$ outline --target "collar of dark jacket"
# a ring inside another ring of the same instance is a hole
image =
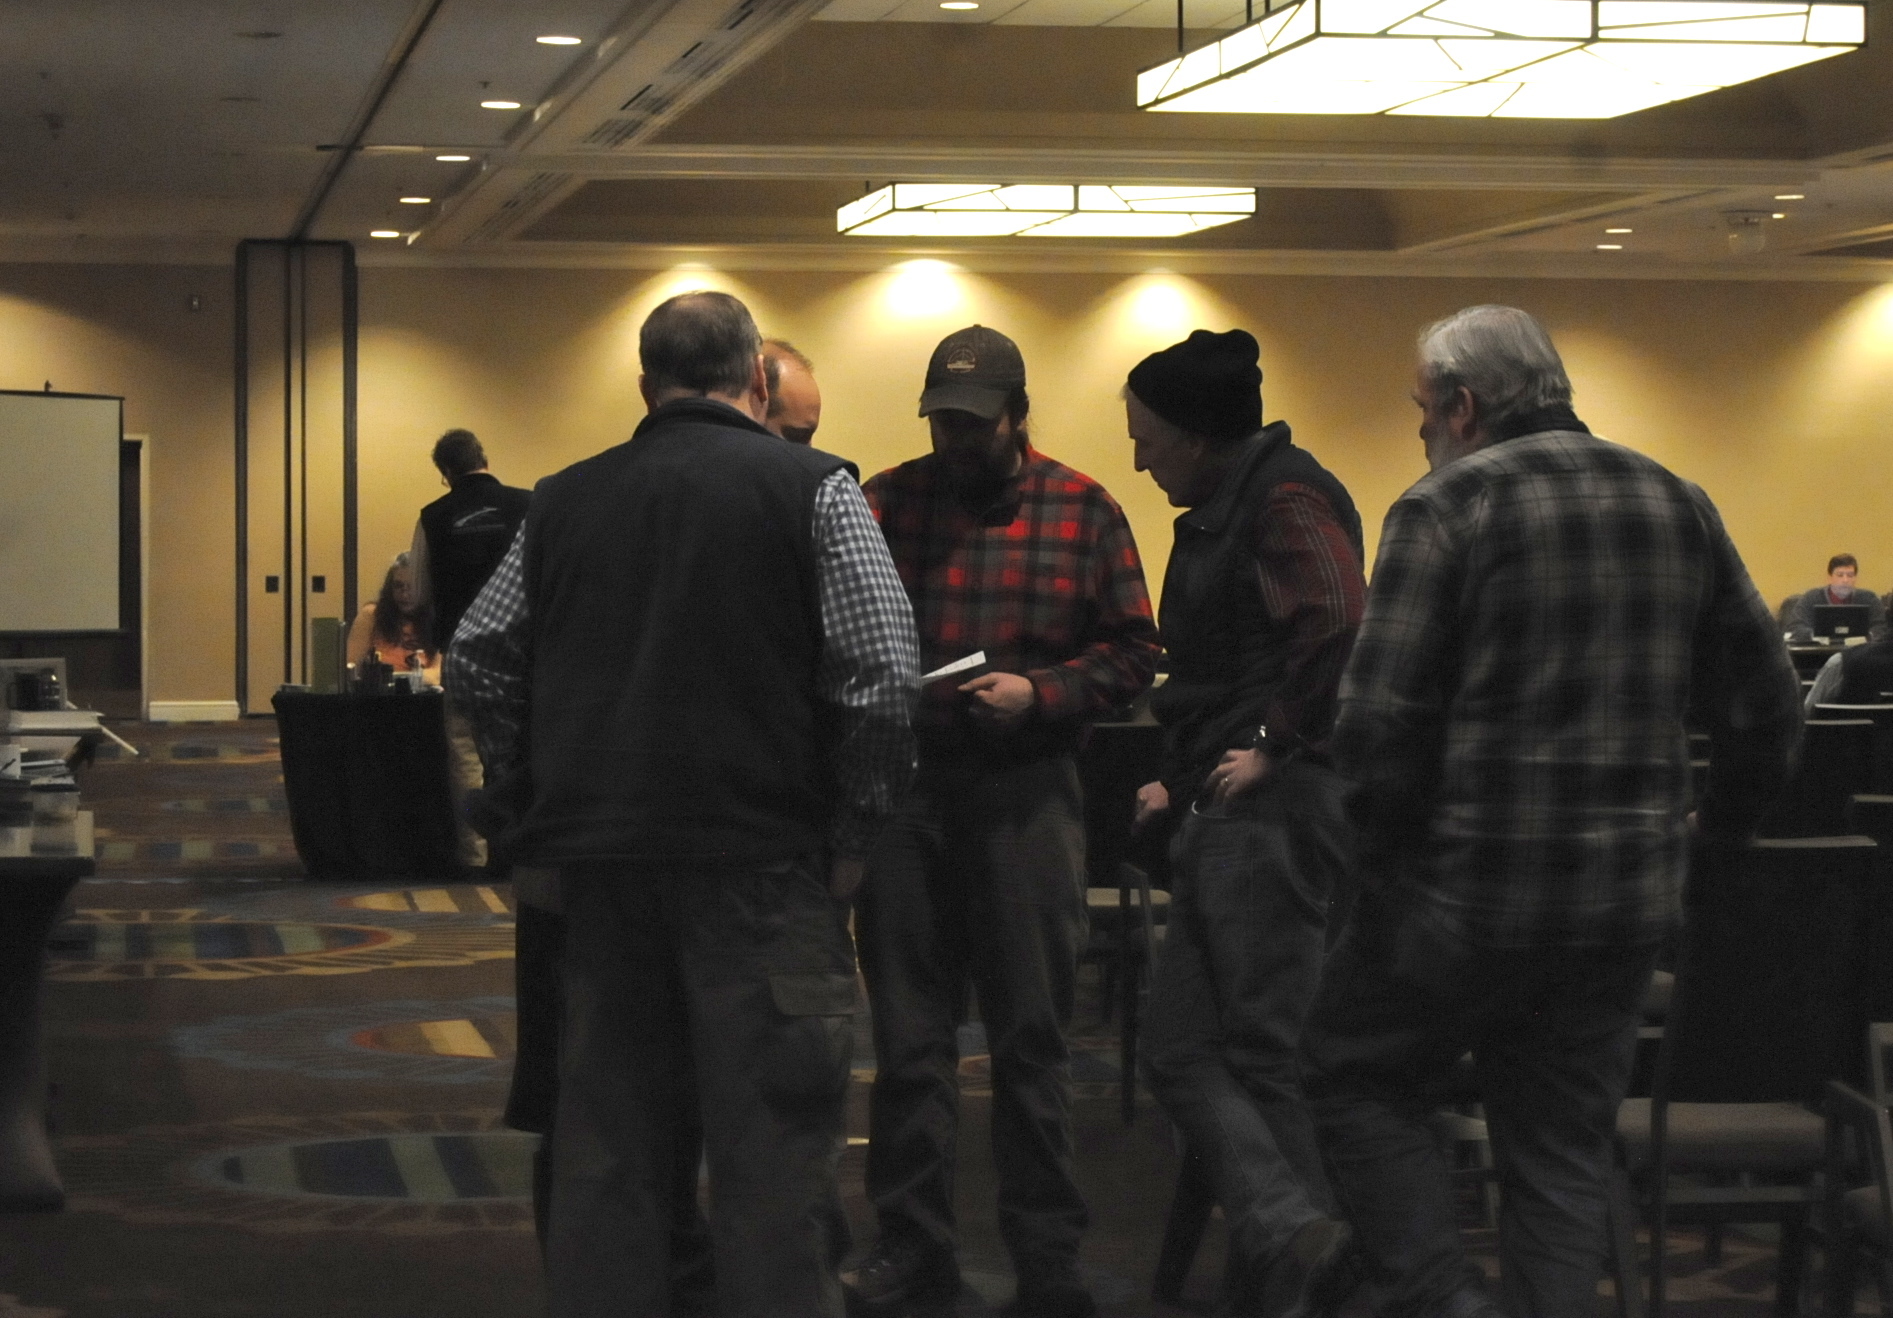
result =
[[[495,485],[499,484],[498,478],[486,471],[477,471],[454,477],[451,482],[451,489],[458,490],[489,484]]]
[[[772,433],[745,413],[726,403],[704,396],[689,396],[668,401],[650,412],[634,431],[633,439],[637,438],[655,426],[680,422],[694,422],[744,430],[773,437]]]
[[[1263,463],[1292,441],[1289,423],[1278,421],[1266,426],[1254,435],[1239,442],[1243,450],[1209,501],[1182,513],[1176,518],[1176,525],[1214,534],[1223,530],[1244,502],[1249,481]]]
[[[1566,431],[1590,434],[1590,430],[1567,404],[1548,407],[1514,415],[1495,427],[1490,442],[1496,443],[1529,435],[1555,431]]]

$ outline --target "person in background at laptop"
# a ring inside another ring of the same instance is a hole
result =
[[[429,615],[417,598],[410,554],[402,551],[392,560],[376,599],[365,603],[351,624],[346,638],[346,663],[359,666],[374,652],[380,661],[399,672],[418,667],[431,685],[440,683],[440,658],[427,642]]]
[[[1884,605],[1876,593],[1857,587],[1858,565],[1855,555],[1840,552],[1828,560],[1828,584],[1810,590],[1790,600],[1784,615],[1784,625],[1791,643],[1807,643],[1816,636],[1814,609],[1821,605],[1858,605],[1866,608],[1869,640],[1878,641],[1886,638],[1888,631]]]

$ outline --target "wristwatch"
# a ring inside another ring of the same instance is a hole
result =
[[[1266,724],[1259,724],[1246,749],[1257,750],[1267,750],[1268,729]]]

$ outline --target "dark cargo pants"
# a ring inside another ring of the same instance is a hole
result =
[[[856,1000],[852,950],[843,915],[815,866],[798,864],[761,870],[590,867],[566,870],[563,1021],[547,1265],[552,1318],[651,1318],[672,1313],[671,1264],[678,1177],[689,1174],[679,1148],[692,1134],[688,1104],[697,1103],[708,1164],[718,1312],[725,1318],[838,1318],[842,1310],[836,1267],[848,1241],[836,1183]]]

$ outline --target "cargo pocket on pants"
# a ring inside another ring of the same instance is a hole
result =
[[[849,1076],[853,1037],[853,1017],[859,1006],[855,976],[828,972],[773,973],[770,977],[771,996],[779,1017],[769,1042],[757,1060],[759,1090],[774,1098],[790,1100],[831,1099],[844,1092]]]

